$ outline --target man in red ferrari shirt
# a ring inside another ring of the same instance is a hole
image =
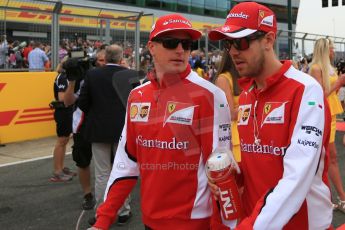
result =
[[[193,29],[190,21],[178,14],[170,14],[159,18],[154,25],[149,37],[148,48],[153,58],[154,64],[154,70],[147,75],[149,81],[131,91],[128,99],[126,121],[117,151],[113,168],[107,187],[105,201],[97,210],[97,221],[92,229],[108,229],[115,219],[117,211],[134,186],[139,176],[141,177],[141,205],[143,221],[147,229],[154,229],[205,230],[210,228],[210,217],[212,213],[212,208],[210,202],[210,192],[205,171],[205,163],[212,151],[218,147],[230,148],[230,115],[225,94],[211,83],[201,78],[192,70],[188,63],[192,42],[200,38],[201,33]]]
[[[237,5],[229,12],[224,26],[211,30],[208,37],[212,40],[224,40],[225,47],[228,51],[241,77],[239,83],[243,90],[239,99],[239,115],[238,124],[241,152],[241,168],[243,179],[243,192],[242,199],[245,216],[244,220],[236,227],[240,229],[326,229],[330,227],[332,219],[332,205],[330,199],[330,191],[326,179],[327,166],[325,144],[329,135],[329,119],[322,89],[318,83],[310,76],[297,70],[292,66],[290,61],[280,62],[274,54],[274,44],[276,40],[277,24],[275,15],[269,8],[254,2],[245,2]],[[216,191],[215,185],[212,191]]]

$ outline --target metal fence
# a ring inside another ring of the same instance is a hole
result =
[[[345,58],[345,38],[338,37],[326,35],[307,33],[302,32],[290,31],[291,35],[291,38],[289,35],[289,31],[283,30],[279,30],[277,34],[278,38],[278,43],[279,45],[279,41],[288,41],[286,40],[290,38],[292,39],[293,49],[292,51],[294,58],[301,58],[312,55],[314,45],[316,41],[320,38],[328,38],[332,40],[334,44],[336,53],[336,59]]]

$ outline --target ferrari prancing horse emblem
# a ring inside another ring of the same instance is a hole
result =
[[[264,110],[265,114],[268,114],[270,111],[272,105],[270,104],[265,104]]]
[[[176,104],[174,103],[169,103],[168,106],[168,112],[171,113],[175,110],[176,106]]]

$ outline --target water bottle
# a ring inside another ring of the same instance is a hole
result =
[[[233,156],[231,151],[226,149],[217,149],[212,152],[207,161],[206,167],[207,175],[219,188],[220,194],[218,198],[220,205],[221,213],[223,221],[240,220],[242,215],[241,201],[238,189],[235,178],[235,173],[239,173],[239,168]]]

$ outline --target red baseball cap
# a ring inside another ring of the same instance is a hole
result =
[[[170,14],[168,15],[162,16],[158,18],[154,25],[152,27],[149,38],[150,41],[154,38],[164,33],[169,31],[180,30],[187,32],[193,40],[198,40],[201,36],[201,32],[192,28],[192,25],[190,21],[181,15],[179,14]]]
[[[257,31],[261,31],[268,32],[272,31],[276,34],[277,30],[277,26],[276,17],[272,10],[262,5],[255,2],[244,2],[238,4],[231,9],[226,19],[225,24],[221,27],[216,28],[210,31],[208,35],[211,40],[220,40],[228,37],[233,38],[240,38],[245,37]]]

